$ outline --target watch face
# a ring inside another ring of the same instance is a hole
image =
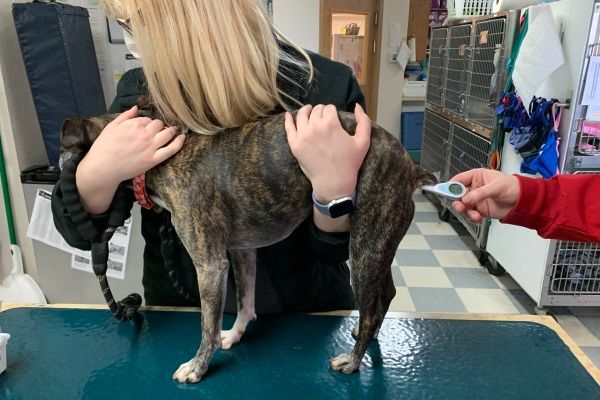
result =
[[[329,212],[331,217],[333,218],[337,218],[344,215],[351,213],[354,207],[353,208],[353,203],[351,199],[348,199],[332,205],[329,208]]]

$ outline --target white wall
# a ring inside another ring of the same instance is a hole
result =
[[[383,16],[378,103],[378,110],[376,118],[376,122],[391,133],[398,137],[400,128],[400,115],[402,107],[402,92],[404,84],[403,72],[396,64],[387,62],[388,52],[397,51],[397,48],[388,46],[389,38],[389,27],[392,22],[400,24],[402,38],[406,38],[408,24],[409,6],[410,0],[382,0],[384,4]],[[281,31],[306,49],[318,52],[319,48],[319,34],[320,0],[273,0],[274,23]]]
[[[0,184],[0,280],[9,273],[11,264],[11,254],[9,237],[7,217],[3,201],[4,195],[2,188]],[[0,116],[2,113],[2,109],[6,109],[6,102],[4,97],[0,95]],[[0,117],[0,132],[4,130],[2,117]],[[0,88],[3,85],[2,72],[0,68]],[[1,136],[0,140],[2,140]]]
[[[397,137],[399,137],[400,127],[400,117],[402,106],[402,93],[404,85],[404,71],[395,63],[390,63],[387,61],[389,52],[396,52],[398,48],[389,46],[390,23],[400,23],[401,38],[406,39],[408,26],[409,8],[410,0],[383,0],[384,4],[382,23],[382,36],[378,100],[376,121],[381,126]]]
[[[305,49],[318,53],[319,49],[319,26],[320,0],[273,0],[273,19],[275,26],[299,45]]]
[[[47,164],[48,161],[41,134],[21,54],[16,35],[12,14],[12,0],[0,0],[0,67],[4,81],[0,85],[0,96],[3,100],[0,104],[0,130],[8,176],[17,240],[22,252],[25,270],[35,278],[37,274],[37,268],[31,240],[26,235],[28,224],[28,219],[23,189],[20,180],[20,170],[39,164]],[[0,240],[2,244],[2,252],[5,252],[4,245],[8,242],[8,238],[3,235]],[[0,277],[7,271],[0,265]],[[0,204],[4,210],[3,200],[0,200]]]

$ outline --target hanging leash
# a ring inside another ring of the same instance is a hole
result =
[[[64,162],[60,178],[63,195],[67,209],[83,238],[91,243],[93,270],[99,282],[102,292],[111,312],[115,318],[121,321],[134,319],[142,302],[141,296],[134,292],[121,301],[115,301],[106,276],[109,251],[108,243],[116,229],[124,224],[125,220],[130,217],[130,205],[132,201],[131,191],[120,185],[115,194],[108,220],[108,227],[101,234],[98,230],[81,203],[78,191],[75,182],[75,177],[77,166],[84,156],[82,153],[74,153],[70,159]]]
[[[510,92],[512,85],[512,75],[517,58],[523,41],[528,31],[528,17],[529,11],[526,10],[520,20],[520,28],[519,33],[515,39],[510,57],[507,61],[505,67],[507,78],[503,91],[505,94]],[[491,155],[489,165],[490,169],[499,170],[501,166],[501,154],[503,149],[505,137],[505,130],[498,126],[502,123],[500,116],[497,113],[496,124],[497,127],[496,132],[492,139],[491,146]]]
[[[129,218],[131,205],[136,199],[143,208],[151,209],[154,205],[145,189],[145,179],[144,174],[138,175],[132,180],[134,192],[126,187],[125,183],[120,184],[111,203],[111,209],[108,220],[108,227],[100,233],[81,203],[75,180],[76,168],[85,155],[80,152],[74,154],[64,162],[60,179],[63,196],[67,209],[81,236],[91,244],[91,254],[93,269],[108,307],[115,318],[121,321],[135,319],[142,302],[141,296],[136,293],[132,293],[119,302],[115,300],[107,278],[109,251],[109,242],[117,228],[124,225],[125,221]],[[161,244],[161,252],[168,275],[177,293],[188,302],[199,303],[199,297],[191,295],[186,289],[176,271],[176,254],[175,243],[177,237],[168,212],[163,210],[164,219],[159,228]]]
[[[139,308],[142,302],[141,296],[135,292],[118,302],[115,301],[106,276],[109,251],[108,242],[118,227],[109,226],[102,234],[99,242],[93,242],[91,251],[92,255],[93,270],[97,277],[106,302],[113,315],[116,319],[121,321],[134,319]]]

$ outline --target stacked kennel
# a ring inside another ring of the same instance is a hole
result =
[[[443,181],[461,172],[488,165],[492,138],[495,132],[495,109],[506,80],[505,62],[512,49],[512,44],[517,28],[518,12],[510,12],[450,21],[448,26],[432,29],[429,53],[429,69],[421,160],[423,166],[436,174]],[[485,248],[486,224],[474,224],[452,210],[450,202],[443,200],[440,219],[447,220],[451,211],[474,238],[481,250]]]

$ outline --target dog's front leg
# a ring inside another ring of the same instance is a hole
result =
[[[234,273],[236,288],[236,293],[238,313],[233,327],[229,330],[223,330],[221,333],[221,349],[229,349],[233,345],[238,343],[243,335],[250,321],[256,320],[255,305],[256,260],[256,249],[251,250],[236,250],[230,251],[230,256]]]
[[[173,378],[181,383],[195,383],[201,380],[208,368],[209,363],[216,349],[220,348],[221,344],[220,336],[225,299],[226,289],[226,280],[229,265],[226,256],[209,264],[204,264],[200,266],[196,265],[202,308],[202,340],[199,348],[195,356],[189,361],[181,365],[173,375]]]
[[[198,281],[202,311],[202,340],[196,355],[189,361],[181,365],[172,377],[181,383],[194,383],[199,381],[207,370],[210,361],[216,349],[221,347],[221,330],[225,300],[227,277],[229,266],[224,242],[218,240],[219,235],[214,233],[217,229],[202,226],[198,220],[193,221],[188,218],[177,218],[174,213],[173,221],[177,232],[191,257],[197,272]]]

